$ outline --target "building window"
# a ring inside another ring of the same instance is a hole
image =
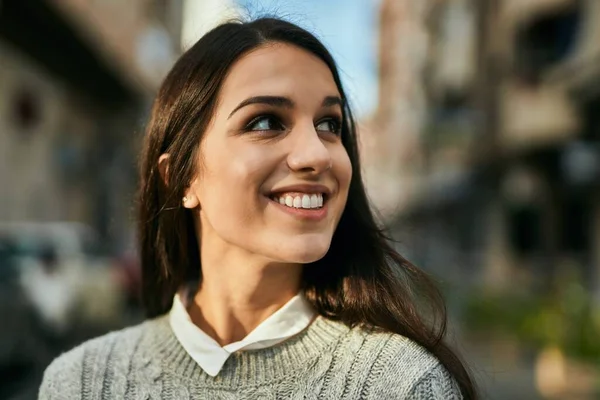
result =
[[[24,132],[30,132],[40,123],[42,115],[41,114],[41,107],[39,99],[33,91],[25,88],[21,88],[16,93],[12,105],[12,119],[16,128]]]
[[[578,6],[541,15],[529,20],[518,29],[516,36],[516,58],[518,74],[525,80],[537,82],[543,73],[550,67],[559,63],[571,55],[576,46],[581,23],[581,12]]]
[[[592,220],[592,211],[589,203],[586,199],[584,194],[577,196],[571,196],[562,203],[562,225],[560,230],[561,236],[561,247],[563,251],[573,254],[586,254],[591,250],[592,236],[592,228],[590,223]]]
[[[542,224],[541,209],[532,205],[528,205],[509,209],[508,216],[509,240],[511,246],[517,255],[522,256],[534,255],[541,250],[542,235],[541,222]]]

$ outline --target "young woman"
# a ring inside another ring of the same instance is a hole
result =
[[[41,399],[306,399],[474,399],[474,384],[456,355],[443,342],[445,310],[428,278],[394,251],[375,222],[361,178],[355,126],[332,56],[313,35],[290,23],[267,17],[248,23],[226,23],[209,32],[181,57],[166,78],[155,101],[146,136],[139,202],[139,230],[143,277],[143,302],[150,319],[141,325],[95,339],[56,359],[46,371],[40,394]]]

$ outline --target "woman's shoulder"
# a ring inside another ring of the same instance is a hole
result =
[[[67,366],[81,363],[86,358],[91,357],[95,357],[103,353],[109,352],[115,355],[122,354],[114,349],[116,345],[120,348],[127,347],[133,347],[137,344],[147,331],[152,330],[159,324],[161,319],[155,319],[151,320],[147,320],[136,325],[110,332],[98,337],[91,339],[64,353],[55,359],[47,369],[52,369],[53,366]]]
[[[360,329],[357,335],[362,337],[364,352],[372,360],[370,373],[367,381],[371,394],[370,398],[406,398],[423,400],[444,399],[461,399],[460,390],[456,382],[437,357],[417,342],[399,334]]]
[[[93,380],[93,376],[97,374],[103,374],[109,361],[114,365],[127,365],[129,360],[119,360],[131,358],[136,348],[149,331],[155,331],[161,324],[162,318],[146,321],[134,326],[108,333],[104,335],[87,341],[59,356],[46,368],[39,394],[39,399],[70,398],[80,398],[84,381]]]
[[[380,364],[390,366],[397,366],[408,373],[413,374],[419,374],[419,371],[426,371],[440,364],[439,360],[424,347],[415,341],[409,338],[399,334],[383,331],[379,329],[358,327],[351,330],[352,341],[360,341],[363,352],[370,355],[376,364]]]

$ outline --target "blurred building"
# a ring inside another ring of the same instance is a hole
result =
[[[419,78],[423,75],[427,60],[429,38],[423,22],[433,1],[429,0],[416,1],[408,0],[381,1],[379,23],[379,91],[378,106],[373,116],[366,121],[361,121],[361,143],[363,150],[364,163],[369,167],[365,169],[365,179],[368,189],[373,195],[377,207],[385,218],[391,218],[409,202],[417,187],[424,160],[420,147],[420,139],[426,120],[427,100],[424,88]]]
[[[405,36],[423,31],[425,56],[419,51],[410,53],[414,60],[391,56],[404,41],[397,25],[406,24],[408,1],[384,0],[382,5],[381,96],[380,111],[373,123],[387,126],[378,132],[379,156],[394,160],[399,191],[405,191],[400,207],[388,221],[415,261],[444,275],[491,286],[505,286],[509,284],[548,284],[560,270],[569,267],[577,269],[590,289],[600,291],[600,2],[593,0],[440,0],[425,2],[420,19],[412,19],[412,25],[421,26]],[[426,122],[409,129],[397,117],[411,112]],[[405,85],[403,89],[394,82],[403,74]],[[376,197],[384,197],[394,191],[373,192]],[[410,68],[410,64],[423,60],[422,68]]]
[[[183,0],[183,13],[181,37],[181,48],[185,51],[206,33],[219,24],[231,19],[239,18],[240,14],[240,9],[234,0]]]
[[[152,94],[179,52],[182,12],[182,1],[151,0],[105,1],[79,0],[0,1],[0,191],[0,221],[47,221],[62,220],[83,222],[94,227],[114,246],[129,237],[133,220],[132,197],[135,190],[137,157],[144,117]]]

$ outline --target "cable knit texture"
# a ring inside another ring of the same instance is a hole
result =
[[[159,317],[136,326],[89,341],[59,357],[47,368],[39,394],[41,400],[76,399],[178,400],[193,399],[379,399],[454,400],[462,398],[455,382],[438,360],[417,344],[399,335],[373,332],[360,328],[350,329],[342,324],[319,317],[303,332],[274,347],[252,351],[241,351],[233,354],[215,378],[205,373],[184,350],[172,332],[166,317]]]

